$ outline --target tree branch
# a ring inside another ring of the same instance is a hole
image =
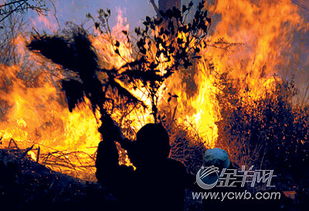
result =
[[[154,0],[150,0],[150,2],[154,8],[154,9],[159,17],[160,15],[161,17],[160,12],[160,11],[158,7],[155,3]]]

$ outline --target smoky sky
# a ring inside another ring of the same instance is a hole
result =
[[[115,24],[116,17],[117,15],[117,11],[122,10],[123,16],[127,18],[129,23],[133,27],[139,25],[142,19],[146,16],[153,16],[155,13],[148,0],[93,0],[89,1],[81,0],[56,0],[56,3],[55,3],[57,11],[57,15],[60,23],[62,24],[68,21],[72,21],[76,23],[84,23],[86,19],[85,15],[88,13],[95,15],[99,9],[110,9],[112,12],[111,25]]]
[[[123,17],[125,17],[130,26],[130,29],[134,29],[135,27],[140,26],[142,22],[146,16],[154,16],[155,12],[149,0],[53,0],[54,4],[49,6],[50,10],[48,14],[48,19],[52,22],[57,23],[62,29],[66,22],[72,22],[76,24],[87,24],[86,14],[90,12],[94,17],[99,9],[110,9],[112,13],[110,20],[111,27],[115,24],[118,11],[122,12]],[[48,27],[35,20],[37,15],[33,13],[30,16],[32,22],[36,22],[34,25],[35,28],[48,31]],[[182,0],[182,4],[188,4],[191,0]],[[193,0],[194,4],[195,5],[202,0]],[[158,0],[154,1],[158,3]]]

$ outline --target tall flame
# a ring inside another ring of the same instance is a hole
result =
[[[228,1],[222,1],[218,0],[213,4],[206,5],[211,12],[214,24],[209,39],[209,46],[203,49],[201,54],[202,58],[195,67],[192,74],[187,71],[184,73],[175,75],[170,81],[170,89],[174,91],[179,96],[178,100],[179,122],[193,124],[198,133],[208,147],[215,147],[218,134],[218,129],[216,122],[221,119],[220,112],[220,108],[216,96],[220,91],[216,85],[217,79],[215,75],[219,73],[228,73],[231,78],[240,83],[242,97],[246,99],[247,103],[265,96],[266,90],[271,91],[274,87],[274,81],[280,80],[281,68],[285,69],[289,63],[291,63],[292,44],[295,32],[304,29],[305,24],[298,13],[298,8],[290,0],[276,1],[256,1],[250,0]],[[209,63],[211,65],[214,69],[209,68]]]

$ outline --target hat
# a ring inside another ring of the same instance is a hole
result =
[[[211,166],[213,165],[222,169],[223,168],[227,168],[230,166],[230,162],[228,154],[225,150],[218,148],[212,148],[214,149],[210,149],[206,150],[205,154],[204,155],[204,166]]]

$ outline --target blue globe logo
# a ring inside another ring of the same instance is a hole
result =
[[[199,187],[206,190],[213,189],[211,188],[215,187],[219,179],[218,172],[219,174],[219,168],[212,165],[213,166],[208,166],[206,167],[202,166],[199,170],[196,175],[196,181]]]

